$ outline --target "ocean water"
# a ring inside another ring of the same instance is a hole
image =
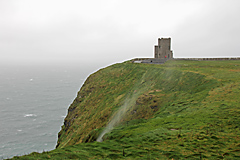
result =
[[[75,65],[70,66],[52,65],[13,65],[1,65],[0,68],[0,159],[14,157],[12,156],[28,154],[32,152],[39,152],[51,150],[55,148],[57,141],[57,135],[61,128],[69,106],[71,104],[84,81],[93,70],[87,66],[83,67]]]

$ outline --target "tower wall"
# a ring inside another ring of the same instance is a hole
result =
[[[173,58],[173,54],[171,50],[171,38],[162,38],[160,39],[159,37],[158,42],[158,46],[155,46],[155,50],[154,57],[157,58],[162,58],[166,59],[166,58],[168,59]]]

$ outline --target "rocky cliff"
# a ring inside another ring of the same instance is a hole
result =
[[[48,158],[97,159],[187,159],[220,159],[224,158],[229,159],[234,159],[239,158],[240,144],[240,121],[239,117],[240,113],[240,61],[199,61],[171,60],[162,65],[148,64],[139,64],[128,62],[113,65],[100,70],[88,77],[69,109],[61,130],[58,135],[58,143],[56,149],[50,152],[46,152],[41,154],[33,153],[29,156],[40,159]],[[97,139],[103,142],[96,142]]]

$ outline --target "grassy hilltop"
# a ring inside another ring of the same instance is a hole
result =
[[[124,63],[116,64],[100,70],[88,77],[78,94],[76,98],[68,109],[68,114],[60,132],[57,147],[54,151],[39,153],[33,153],[27,156],[17,157],[13,157],[16,159],[240,159],[240,61],[197,61],[171,60],[162,65],[146,64],[134,64],[129,61]],[[107,132],[103,137],[103,142],[95,142],[98,137],[107,127]]]

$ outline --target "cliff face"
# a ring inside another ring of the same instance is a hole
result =
[[[28,156],[24,156],[16,159],[131,159],[239,159],[240,142],[240,115],[240,61],[199,61],[171,60],[162,65],[146,64],[136,64],[129,62],[114,65],[100,70],[88,77],[75,99],[69,108],[68,113],[58,137],[58,141],[57,148],[53,151],[41,153],[33,153]],[[103,140],[102,143],[96,142],[97,137],[99,141]]]
[[[61,148],[67,146],[82,143],[95,141],[100,134],[110,121],[116,117],[118,111],[125,105],[124,112],[113,126],[130,122],[135,119],[150,119],[156,117],[167,117],[177,115],[194,114],[204,107],[214,106],[213,103],[218,107],[224,102],[215,95],[220,93],[221,87],[229,88],[233,87],[227,81],[234,78],[233,74],[240,74],[235,72],[230,72],[228,76],[221,76],[231,69],[233,70],[239,62],[231,61],[207,62],[179,61],[172,60],[163,65],[139,64],[134,64],[127,62],[120,64],[116,64],[100,70],[88,77],[75,99],[69,108],[68,113],[61,131],[59,131],[57,148]],[[209,121],[205,119],[194,123],[194,127],[206,125]],[[172,126],[172,128],[181,128],[185,127],[189,128],[193,123],[189,122],[178,126]],[[225,103],[229,103],[230,100],[224,98]],[[207,112],[203,117],[207,117],[210,113]],[[235,87],[239,85],[239,83],[234,85]]]

